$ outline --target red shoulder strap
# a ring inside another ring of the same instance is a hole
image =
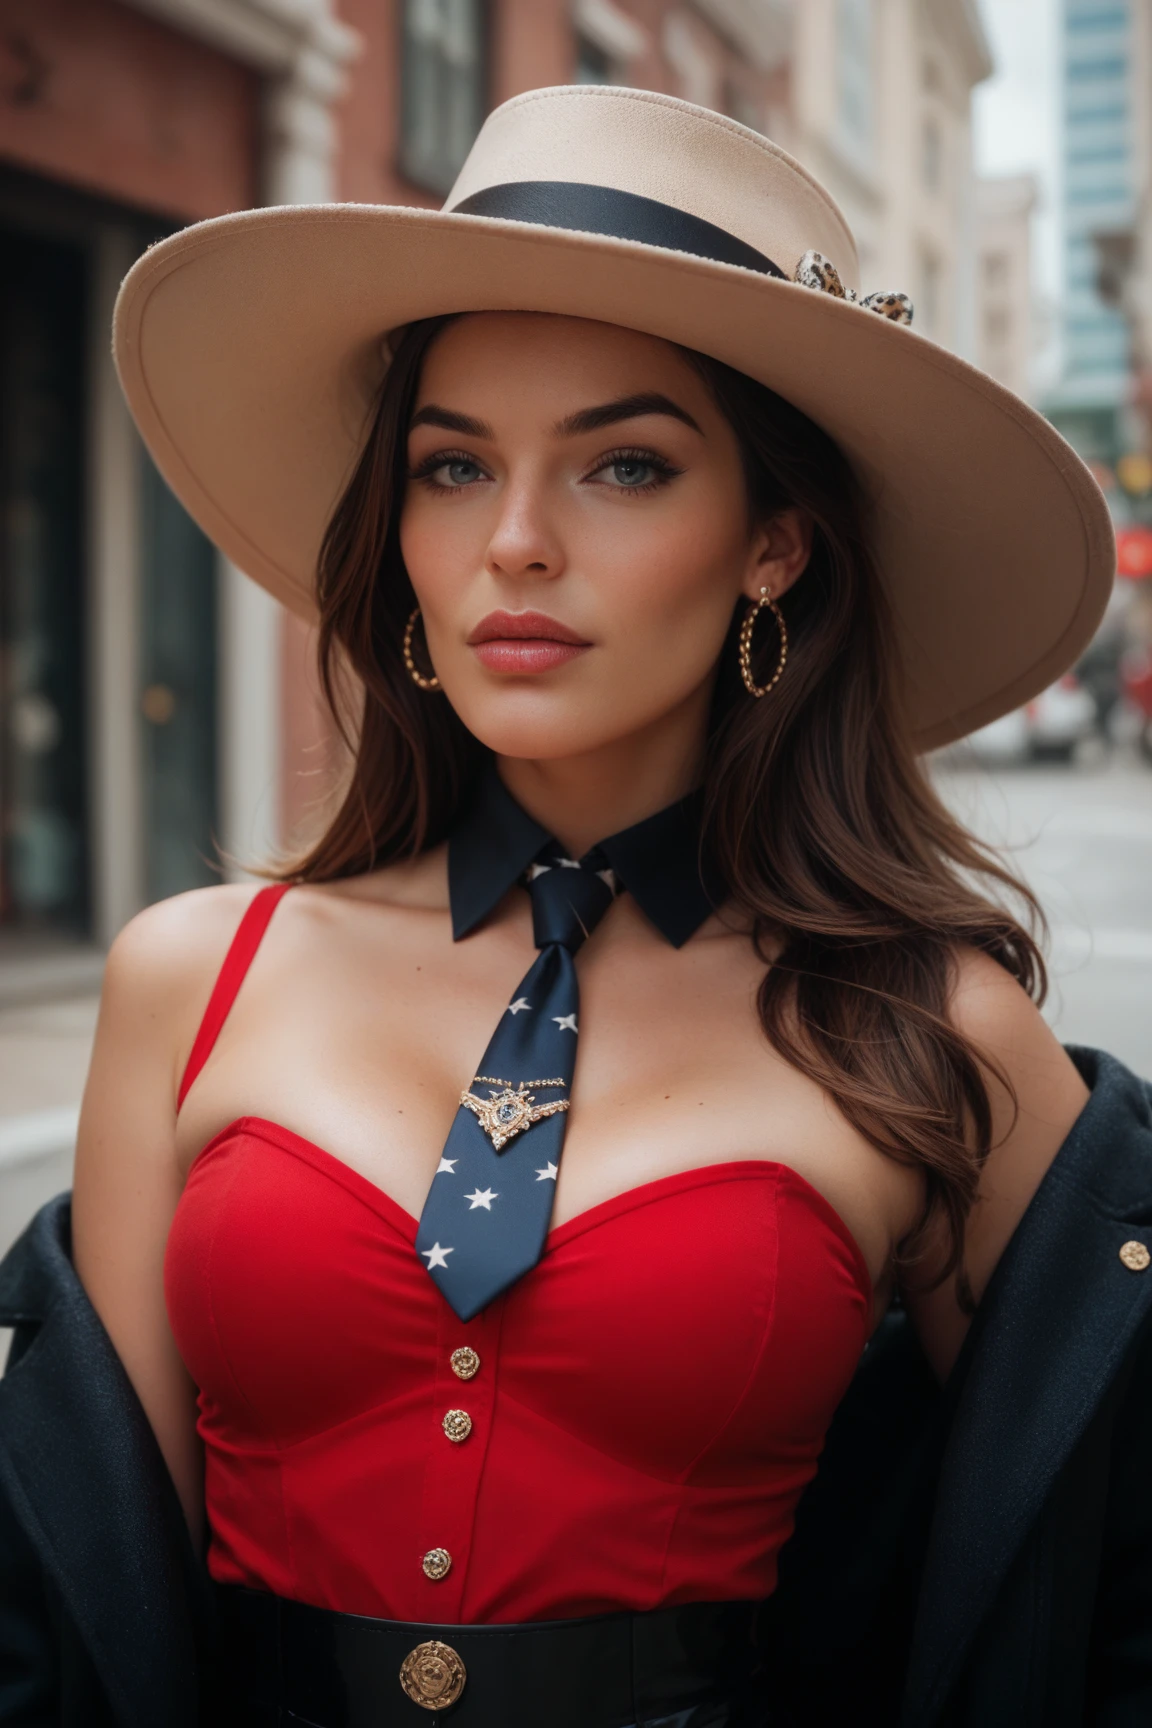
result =
[[[176,1108],[178,1112],[188,1092],[207,1060],[226,1020],[276,907],[291,884],[280,883],[266,887],[257,893],[247,907],[223,962],[194,1042],[179,1089]]]

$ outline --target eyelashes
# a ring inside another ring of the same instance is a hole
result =
[[[611,452],[597,460],[596,466],[584,477],[588,479],[609,469],[638,468],[652,470],[655,478],[645,482],[631,483],[622,481],[610,489],[616,491],[637,494],[650,493],[660,489],[670,481],[684,472],[654,450],[637,447],[629,447]]]
[[[617,483],[608,485],[608,489],[616,493],[649,494],[660,489],[685,471],[651,448],[628,446],[602,454],[581,477],[581,483],[595,482],[597,476],[612,470],[649,470],[652,478],[644,480],[617,477]],[[429,490],[442,494],[459,494],[471,489],[480,478],[491,478],[477,458],[467,451],[448,449],[433,452],[406,473],[407,481],[424,484]],[[468,469],[474,477],[445,482],[437,477],[441,470]]]
[[[431,490],[443,493],[455,493],[469,489],[470,482],[447,484],[436,479],[435,475],[442,469],[456,467],[466,467],[474,470],[482,476],[485,472],[475,457],[464,451],[443,450],[432,453],[408,473],[406,479],[423,483]]]

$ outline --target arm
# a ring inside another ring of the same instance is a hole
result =
[[[986,1160],[965,1232],[963,1266],[973,1296],[978,1303],[1021,1217],[1090,1094],[1082,1079],[1038,1009],[1017,982],[990,958],[971,949],[959,953],[951,1009],[952,1022],[1000,1067],[1015,1092],[1016,1103],[988,1066],[983,1069],[993,1111],[992,1150]],[[905,1301],[927,1355],[940,1378],[947,1378],[970,1324],[954,1275],[934,1290],[906,1293]],[[929,1250],[927,1273],[940,1249]]]
[[[81,1112],[74,1181],[73,1240],[76,1270],[120,1357],[156,1435],[198,1547],[203,1531],[202,1466],[196,1429],[195,1389],[180,1359],[167,1322],[163,1288],[163,1261],[169,1229],[183,1184],[176,1154],[176,1095],[182,1070],[215,975],[252,891],[232,887],[203,890],[156,905],[134,919],[118,937],[109,954],[94,1049]]]

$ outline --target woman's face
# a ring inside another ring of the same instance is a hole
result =
[[[401,550],[419,603],[431,662],[449,701],[470,731],[500,756],[542,759],[583,755],[689,715],[703,737],[715,666],[738,599],[768,587],[776,597],[800,574],[808,555],[809,528],[796,511],[784,511],[769,524],[751,524],[737,440],[702,379],[672,345],[619,327],[553,315],[485,313],[464,316],[447,327],[426,357],[408,441],[408,480],[401,518]]]

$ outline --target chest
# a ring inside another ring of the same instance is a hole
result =
[[[524,896],[513,896],[489,926],[454,944],[445,918],[433,914],[360,919],[354,940],[338,916],[316,930],[300,915],[261,948],[208,1063],[189,1096],[179,1121],[179,1150],[186,1169],[206,1142],[238,1116],[259,1116],[281,1123],[340,1159],[418,1218],[463,1089],[473,1082],[489,1039],[535,955]],[[755,997],[765,968],[746,937],[735,933],[703,934],[676,951],[625,901],[620,901],[576,959],[580,993],[578,1053],[553,1220],[555,1226],[620,1193],[677,1172],[734,1159],[776,1159],[795,1168],[847,1216],[876,1274],[886,1261],[893,1210],[886,1162],[855,1138],[815,1086],[774,1054],[763,1037]]]

